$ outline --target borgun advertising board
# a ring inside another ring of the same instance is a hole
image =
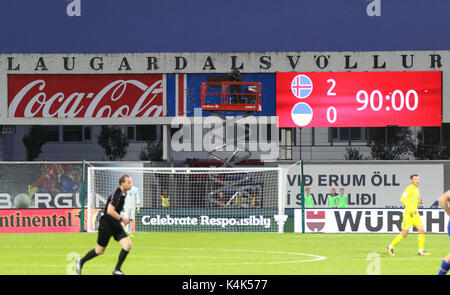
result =
[[[309,209],[305,211],[305,233],[317,232],[324,233],[397,233],[401,231],[401,227],[403,210],[387,209],[331,209],[313,210]],[[443,210],[435,209],[418,210],[426,232],[431,233],[446,233],[449,217]],[[302,210],[296,209],[294,212],[294,232],[302,232]],[[415,228],[410,232],[418,232]]]
[[[81,208],[82,166],[82,162],[3,162],[0,166],[0,173],[1,177],[0,186],[0,209],[56,209]],[[109,176],[108,181],[98,188],[96,203],[98,207],[104,206],[109,195],[114,192],[117,187],[117,181],[121,174],[120,170],[115,172],[109,172]],[[147,164],[140,162],[90,162],[97,167],[114,167],[119,170],[124,167],[133,167],[137,168],[142,167]],[[138,172],[129,171],[127,172],[133,179],[134,185],[142,191],[144,188],[144,179],[142,173]]]
[[[348,198],[348,208],[402,208],[400,198],[403,191],[410,183],[410,175],[417,173],[420,177],[420,195],[424,202],[421,207],[426,208],[435,207],[437,199],[444,191],[443,164],[421,164],[416,162],[409,164],[391,164],[375,163],[347,164],[343,162],[334,162],[325,164],[304,164],[304,172],[305,186],[310,188],[315,208],[326,208],[328,204],[328,197],[332,188],[336,189],[337,194],[342,187]],[[301,208],[301,201],[300,186],[301,182],[300,165],[294,165],[287,170],[286,180],[286,208]],[[281,165],[282,168],[288,168],[290,165]]]

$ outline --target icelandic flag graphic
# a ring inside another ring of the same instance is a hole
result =
[[[291,116],[294,123],[299,126],[302,127],[308,125],[311,121],[313,117],[313,111],[311,107],[307,104],[302,102],[301,103],[297,103],[293,108],[291,112]]]
[[[313,89],[313,85],[312,81],[308,76],[304,75],[300,74],[302,75],[298,75],[292,80],[291,85],[291,90],[294,95],[295,96],[302,99],[308,97],[311,93]]]

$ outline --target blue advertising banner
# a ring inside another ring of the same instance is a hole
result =
[[[201,84],[217,77],[228,77],[229,73],[221,74],[167,74],[167,116],[185,116],[189,117],[198,116],[200,111],[202,107],[200,98],[201,94]],[[275,97],[275,74],[269,73],[264,73],[258,74],[242,74],[242,82],[257,82],[261,83],[261,112],[252,113],[252,115],[259,116],[275,116],[276,110],[276,102],[273,98]],[[235,111],[225,112],[226,116],[238,116],[244,112]],[[207,117],[210,112],[206,111],[202,114]]]
[[[3,38],[0,53],[98,53],[153,52],[241,52],[298,51],[443,50],[450,49],[450,41],[448,37],[450,0],[425,1],[421,0],[281,0],[276,1],[266,0],[198,0],[194,1],[180,0],[135,0],[131,1],[115,0],[20,0],[4,0],[0,5],[0,33]]]

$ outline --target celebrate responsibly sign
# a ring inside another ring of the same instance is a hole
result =
[[[202,209],[193,209],[189,210],[177,209],[143,209],[136,220],[136,227],[143,231],[220,231],[227,232],[231,231],[248,232],[258,231],[271,232],[278,232],[280,221],[283,225],[286,220],[279,219],[283,216],[276,215],[277,212],[273,210],[228,210],[221,211],[223,215],[218,215],[218,210]]]

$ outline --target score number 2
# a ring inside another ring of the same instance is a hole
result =
[[[335,107],[333,106],[329,106],[327,110],[327,119],[329,123],[335,123],[337,118],[337,111]],[[328,78],[327,83],[331,83],[331,87],[329,89],[327,93],[327,96],[336,96],[336,93],[334,92],[333,91],[336,85],[336,81],[333,79],[329,79]]]
[[[336,96],[336,93],[334,92],[332,92],[336,85],[336,83],[334,79],[329,79],[328,78],[327,83],[331,83],[331,87],[329,89],[327,93],[327,96]]]

